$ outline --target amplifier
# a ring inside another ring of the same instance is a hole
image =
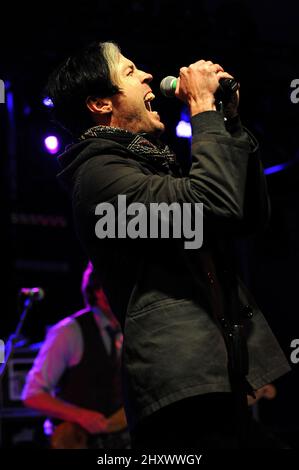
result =
[[[25,384],[27,374],[32,367],[33,363],[42,343],[36,343],[23,347],[25,346],[14,348],[13,356],[9,359],[6,371],[3,380],[2,390],[3,396],[3,407],[11,407],[22,406],[21,396],[23,388]]]
[[[33,364],[42,343],[37,343],[26,346],[15,347],[13,354],[8,363],[7,368],[2,381],[2,390],[3,402],[0,411],[0,417],[2,428],[2,438],[0,444],[1,448],[32,447],[37,448],[44,447],[43,424],[45,417],[39,413],[24,406],[21,399],[22,391],[26,381],[26,377]]]

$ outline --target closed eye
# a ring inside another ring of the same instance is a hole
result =
[[[133,64],[128,67],[126,75],[129,76],[133,74],[135,70],[135,66]]]

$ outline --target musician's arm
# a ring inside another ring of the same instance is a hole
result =
[[[48,416],[62,420],[79,424],[81,427],[90,433],[96,433],[107,432],[107,426],[108,422],[103,414],[90,410],[73,405],[53,396],[46,392],[43,392],[24,399],[24,404],[29,407],[34,409]]]
[[[68,320],[60,323],[51,328],[27,377],[25,386],[22,395],[24,405],[39,411],[47,416],[79,424],[87,431],[91,433],[97,433],[106,432],[107,424],[107,420],[103,414],[67,403],[59,398],[54,396],[54,392],[61,378],[66,370],[80,362],[81,357],[78,351],[83,351],[82,338],[78,324],[73,320]]]

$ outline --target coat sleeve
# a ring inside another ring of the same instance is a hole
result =
[[[178,178],[168,175],[149,174],[137,160],[119,155],[101,155],[86,162],[78,173],[74,191],[75,203],[85,206],[84,211],[93,211],[96,204],[103,202],[110,202],[115,203],[118,195],[126,195],[128,205],[132,202],[138,202],[147,205],[151,203],[203,203],[204,218],[207,223],[230,232],[242,223],[244,218],[244,201],[247,181],[248,163],[251,152],[251,148],[246,133],[242,132],[240,136],[234,137],[226,130],[222,114],[214,111],[208,111],[197,115],[192,118],[193,139],[192,144],[192,164],[188,177]]]
[[[238,116],[226,122],[226,128],[233,137],[238,137],[244,132],[251,150],[248,162],[248,166],[244,199],[244,216],[242,230],[245,234],[264,228],[269,222],[270,218],[271,208],[266,179],[263,166],[260,157],[259,145],[256,139],[249,130],[242,126],[239,116]]]

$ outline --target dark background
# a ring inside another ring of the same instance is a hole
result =
[[[261,144],[263,164],[267,168],[290,161],[289,166],[282,171],[267,176],[272,204],[272,218],[270,226],[264,234],[249,239],[244,245],[242,261],[243,275],[257,299],[288,357],[291,352],[290,341],[299,337],[298,298],[299,277],[297,268],[299,259],[298,172],[299,144],[298,140],[299,106],[290,102],[291,80],[299,78],[298,61],[299,44],[298,29],[299,6],[297,2],[245,1],[185,1],[176,4],[172,1],[145,1],[88,0],[74,2],[28,3],[1,7],[0,78],[8,82],[14,103],[13,114],[9,113],[6,105],[0,103],[1,197],[2,271],[1,314],[0,337],[4,338],[15,328],[18,316],[17,293],[20,287],[37,285],[45,288],[45,299],[34,307],[25,323],[24,334],[31,343],[43,339],[46,326],[82,307],[80,288],[81,273],[87,260],[75,236],[68,197],[55,178],[59,168],[55,156],[47,154],[43,146],[43,137],[53,131],[60,136],[63,148],[70,140],[51,122],[41,100],[43,87],[50,72],[70,53],[93,40],[115,40],[121,47],[123,54],[154,75],[153,89],[157,93],[154,105],[167,125],[166,138],[180,156],[188,151],[188,142],[175,138],[175,126],[180,117],[181,103],[161,97],[158,91],[160,80],[166,75],[177,75],[180,67],[202,58],[218,62],[241,82],[241,112],[243,123],[254,132]],[[261,418],[299,447],[298,366],[293,365],[293,373],[277,381],[278,395],[275,401],[259,405]]]

